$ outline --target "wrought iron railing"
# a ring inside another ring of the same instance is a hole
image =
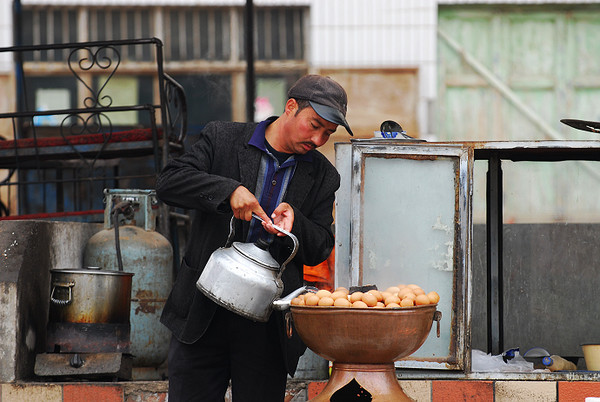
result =
[[[103,187],[123,187],[141,182],[144,187],[153,186],[156,175],[173,152],[182,152],[187,126],[187,106],[183,88],[163,70],[162,42],[155,38],[143,39],[104,41],[0,48],[0,53],[14,54],[15,65],[17,110],[0,114],[0,163],[0,170],[5,169],[5,177],[0,179],[0,215],[61,214],[79,216],[82,210],[97,211],[102,202]],[[31,104],[28,98],[33,80],[44,80],[51,85],[54,78],[65,81],[68,76],[69,87],[78,101],[75,106],[40,109],[36,103]],[[132,104],[116,98],[107,88],[119,84],[117,77],[129,79],[150,78],[150,86],[147,81],[139,85],[138,93],[150,93],[150,99],[140,99]],[[22,62],[33,58],[23,56],[29,52],[44,52],[63,49],[69,52],[65,64],[53,62]],[[121,49],[140,47],[154,48],[152,62],[123,60]],[[123,124],[118,118],[124,113],[133,113],[137,118],[131,123]],[[53,117],[55,124],[39,125],[38,120]],[[12,199],[18,199],[15,207]]]

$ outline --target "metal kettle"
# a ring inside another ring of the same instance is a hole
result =
[[[278,300],[283,291],[283,283],[281,277],[287,264],[296,254],[298,247],[298,240],[295,235],[277,226],[273,225],[277,230],[291,238],[294,244],[294,249],[290,255],[280,267],[277,262],[268,251],[268,243],[263,240],[252,243],[232,242],[234,234],[234,216],[230,223],[230,232],[225,246],[218,249],[211,255],[196,284],[197,288],[210,299],[228,310],[255,321],[266,322],[274,308],[282,310],[289,306],[289,300],[305,290],[303,287],[293,292],[284,299]],[[263,220],[253,214],[254,219]]]

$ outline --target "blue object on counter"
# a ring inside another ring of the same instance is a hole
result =
[[[518,353],[519,352],[519,348],[512,348],[514,349],[510,349],[504,352],[502,356],[504,362],[506,363],[510,360],[514,358],[517,352]]]
[[[397,131],[391,132],[383,132],[379,131],[380,135],[384,138],[395,138],[399,135],[397,134],[405,135],[406,133],[406,131],[402,131],[398,132]]]

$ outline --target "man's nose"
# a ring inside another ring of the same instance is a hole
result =
[[[326,134],[322,133],[318,133],[311,139],[315,147],[319,147],[323,145],[327,142],[328,137]]]

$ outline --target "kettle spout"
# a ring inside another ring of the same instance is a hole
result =
[[[302,286],[284,297],[276,300],[272,302],[272,307],[276,310],[282,311],[288,309],[290,306],[291,300],[303,293],[307,291],[317,291],[318,289],[312,286]]]

